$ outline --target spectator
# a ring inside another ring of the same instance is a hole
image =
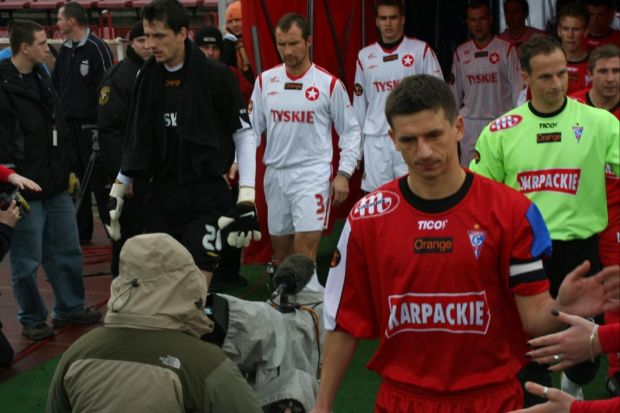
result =
[[[588,60],[589,56],[584,44],[584,40],[587,33],[589,17],[586,9],[579,3],[570,3],[560,9],[557,15],[558,21],[558,35],[561,41],[566,54],[568,75],[568,88],[565,94],[569,95],[585,88],[590,88],[590,80],[587,74]]]
[[[589,259],[591,265],[590,275],[600,269],[597,234],[607,226],[607,215],[605,185],[605,164],[609,163],[616,176],[620,170],[620,148],[618,120],[609,113],[583,105],[565,96],[568,80],[566,56],[560,45],[549,37],[536,37],[519,48],[524,82],[531,88],[532,101],[505,114],[485,128],[476,146],[476,159],[470,164],[470,169],[522,192],[539,207],[549,229],[553,243],[553,256],[543,262],[549,279],[551,296],[556,297],[565,274],[579,263]],[[580,387],[593,379],[598,368],[598,361],[574,367],[566,371],[563,382],[563,389],[579,396]],[[546,369],[530,363],[522,375],[523,380],[538,381],[546,380],[545,385],[552,385]],[[526,406],[542,400],[526,400]],[[541,376],[534,380],[527,375]]]
[[[104,327],[92,331],[80,338],[66,351],[58,365],[50,388],[46,413],[111,411],[116,412],[193,412],[197,413],[262,412],[257,395],[244,379],[238,368],[219,347],[200,340],[200,336],[213,330],[213,324],[205,313],[207,281],[195,264],[190,253],[168,234],[149,234],[133,237],[127,241],[121,253],[120,264],[120,275],[113,280]]]
[[[112,203],[110,232],[114,240],[122,235],[118,220],[122,210],[124,196],[133,178],[145,177],[149,182],[145,195],[145,229],[147,233],[165,232],[179,240],[190,252],[199,268],[205,272],[209,282],[219,261],[222,244],[218,218],[230,244],[240,247],[249,244],[250,238],[261,239],[254,203],[255,157],[256,145],[238,83],[230,70],[206,57],[195,44],[188,39],[189,12],[178,0],[154,0],[143,9],[143,22],[148,44],[154,55],[141,69],[135,83],[128,123],[121,170],[111,191]],[[230,202],[229,186],[222,176],[229,171],[235,156],[235,150],[239,166],[240,192],[236,206]]]
[[[532,340],[530,344],[540,348],[527,354],[534,360],[542,364],[557,363],[550,369],[556,371],[586,360],[591,359],[603,353],[615,353],[620,352],[620,327],[618,323],[600,326],[579,317],[553,311],[554,315],[561,321],[570,326],[567,330]],[[514,413],[574,413],[603,412],[613,413],[620,411],[620,397],[615,397],[607,400],[585,401],[578,401],[572,396],[561,391],[542,386],[528,381],[525,388],[530,392],[549,400],[547,403],[530,408],[513,412]]]
[[[218,62],[222,62],[222,52],[224,45],[222,34],[218,28],[213,26],[204,26],[195,33],[195,42],[207,57],[212,59]],[[253,86],[235,66],[230,65],[229,67],[237,77],[242,94],[246,102],[249,103],[252,94]]]
[[[606,44],[620,45],[620,31],[612,29],[611,24],[614,19],[615,9],[613,0],[586,0],[585,3],[589,16],[589,21],[588,32],[585,38],[585,47],[590,54],[596,47]]]
[[[491,33],[492,16],[490,14],[488,5],[483,1],[475,0],[467,8],[467,24],[472,34],[472,39],[462,44],[456,49],[453,60],[450,83],[460,114],[465,119],[465,135],[460,144],[460,161],[462,166],[467,166],[473,158],[475,144],[482,129],[489,123],[503,113],[515,107],[522,87],[517,50],[511,43],[497,37]]]
[[[57,93],[41,64],[48,54],[47,40],[44,28],[38,24],[30,21],[15,21],[9,39],[13,55],[12,59],[0,61],[0,158],[0,162],[16,164],[16,170],[25,177],[34,179],[43,188],[39,193],[24,187],[22,195],[30,205],[30,211],[27,217],[19,221],[15,227],[12,247],[10,252],[12,287],[20,309],[17,317],[22,325],[22,334],[34,340],[41,340],[54,335],[53,330],[46,324],[47,312],[46,306],[37,286],[37,269],[42,265],[53,292],[52,322],[55,328],[73,323],[84,324],[98,322],[102,313],[84,308],[84,286],[82,270],[82,254],[79,243],[75,211],[71,198],[67,191],[71,167],[70,157],[71,147],[70,133],[64,120]]]
[[[400,0],[382,0],[377,3],[375,12],[376,16],[375,21],[380,34],[378,42],[364,48],[358,54],[356,70],[353,104],[362,132],[362,154],[364,158],[364,171],[362,179],[362,189],[367,192],[371,192],[395,178],[406,174],[407,168],[401,155],[396,151],[388,133],[389,128],[384,113],[385,102],[391,89],[405,77],[415,74],[424,73],[443,78],[440,66],[431,47],[425,42],[404,36],[403,30],[405,21],[404,8]]]
[[[15,199],[11,199],[10,204],[1,206],[0,215],[0,262],[9,250],[13,234],[13,229],[20,218],[20,208],[16,203]],[[28,189],[34,191],[41,191],[41,188],[34,182],[17,174],[12,170],[0,165],[0,181],[9,183],[20,189]],[[2,323],[0,320],[0,368],[7,367],[12,364],[14,356],[14,352],[10,344],[2,332]]]
[[[504,15],[507,28],[500,34],[497,36],[512,43],[518,48],[522,43],[526,43],[533,35],[547,35],[544,31],[526,25],[526,20],[529,16],[529,4],[527,0],[505,0],[503,5],[504,11]]]
[[[210,290],[214,292],[225,290],[228,285],[239,286],[243,286],[248,285],[248,281],[240,274],[242,249],[226,244],[222,245],[222,254],[220,262],[214,273],[214,276],[210,285]],[[205,26],[197,31],[194,36],[196,45],[200,48],[207,57],[220,62],[223,45],[222,34],[218,28],[213,26]],[[228,66],[237,78],[244,100],[249,103],[252,92],[252,86],[236,67]],[[238,167],[235,161],[230,170],[225,176],[231,188],[231,202],[238,197],[239,189],[237,174]]]
[[[405,78],[391,93],[386,103],[386,113],[395,145],[405,158],[409,173],[361,199],[350,213],[341,236],[327,282],[324,311],[327,331],[320,388],[313,413],[330,412],[336,391],[360,339],[379,338],[378,348],[368,366],[383,378],[375,406],[376,412],[503,412],[522,406],[522,395],[516,375],[523,361],[527,347],[524,330],[535,336],[561,330],[564,325],[549,314],[554,307],[582,315],[614,307],[606,300],[619,294],[618,282],[606,282],[620,275],[620,269],[606,269],[593,279],[582,279],[589,265],[582,263],[567,276],[557,300],[551,300],[541,258],[551,252],[551,240],[540,213],[534,204],[516,191],[466,170],[458,164],[457,143],[463,136],[464,121],[458,113],[450,88],[441,80],[425,74]]]
[[[133,25],[129,35],[130,43],[127,47],[126,52],[127,57],[106,72],[99,86],[99,94],[97,114],[97,122],[99,142],[102,165],[109,181],[114,181],[120,169],[123,153],[123,146],[131,102],[131,96],[137,74],[144,63],[153,53],[147,46],[147,39],[144,34],[143,23],[141,19]],[[126,197],[124,205],[124,213],[119,221],[124,229],[121,237],[118,241],[112,240],[112,250],[111,273],[113,277],[118,275],[119,255],[125,241],[129,238],[144,232],[144,213],[143,206],[144,200],[143,191],[148,182],[143,179],[133,183],[132,196]]]
[[[241,4],[240,0],[232,2],[228,5],[225,16],[226,20],[226,24],[223,28],[224,36],[224,44],[222,61],[229,66],[236,67],[246,78],[252,84],[255,79],[255,75],[245,50],[243,39]]]
[[[256,81],[250,106],[252,123],[259,142],[261,133],[266,132],[267,138],[263,162],[267,167],[264,179],[265,196],[268,208],[268,226],[273,248],[276,267],[292,253],[304,254],[315,260],[322,232],[327,223],[330,204],[337,205],[345,201],[349,193],[349,179],[356,166],[360,145],[360,130],[345,87],[339,79],[311,62],[308,52],[312,42],[307,21],[299,14],[290,13],[283,16],[276,26],[275,33],[279,52],[284,63],[262,73]],[[336,176],[332,179],[331,163],[333,158],[332,137],[332,124],[339,136],[340,158]],[[325,289],[319,282],[315,272],[306,289],[310,291],[321,292]]]
[[[58,27],[62,34],[69,38],[60,48],[52,73],[52,83],[59,93],[63,112],[71,132],[73,149],[76,155],[77,161],[73,166],[78,178],[83,180],[93,149],[97,151],[95,141],[97,134],[97,109],[98,87],[106,71],[113,63],[113,57],[109,47],[86,26],[86,14],[78,2],[69,2],[62,4],[58,11]],[[91,203],[91,187],[95,196],[100,217],[107,216],[107,193],[105,187],[107,183],[99,161],[94,166],[89,182],[83,182],[83,197],[77,216],[80,242],[84,243],[92,240],[93,222]]]

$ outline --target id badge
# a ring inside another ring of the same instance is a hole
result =
[[[54,147],[58,146],[58,135],[57,130],[54,126],[53,129],[53,145]]]

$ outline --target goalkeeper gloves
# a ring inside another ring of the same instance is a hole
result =
[[[110,224],[105,226],[112,240],[116,241],[120,239],[121,235],[121,230],[119,221],[124,203],[124,196],[129,186],[128,184],[122,184],[117,180],[112,186],[109,196],[108,208],[110,217]]]
[[[230,230],[227,239],[229,245],[239,248],[243,246],[248,246],[252,238],[256,241],[261,240],[261,235],[256,208],[254,203],[255,197],[255,192],[254,188],[246,187],[240,187],[237,205],[225,215],[219,218],[218,225],[221,230],[225,229]]]

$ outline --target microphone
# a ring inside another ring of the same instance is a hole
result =
[[[271,300],[273,300],[282,294],[296,294],[304,288],[313,276],[315,269],[315,263],[311,258],[305,255],[295,253],[287,257],[276,270],[272,279],[277,287],[271,295]]]

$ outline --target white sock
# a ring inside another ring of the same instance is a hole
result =
[[[313,274],[312,277],[308,283],[302,290],[302,291],[323,292],[325,291],[325,289],[320,283],[315,269]]]

